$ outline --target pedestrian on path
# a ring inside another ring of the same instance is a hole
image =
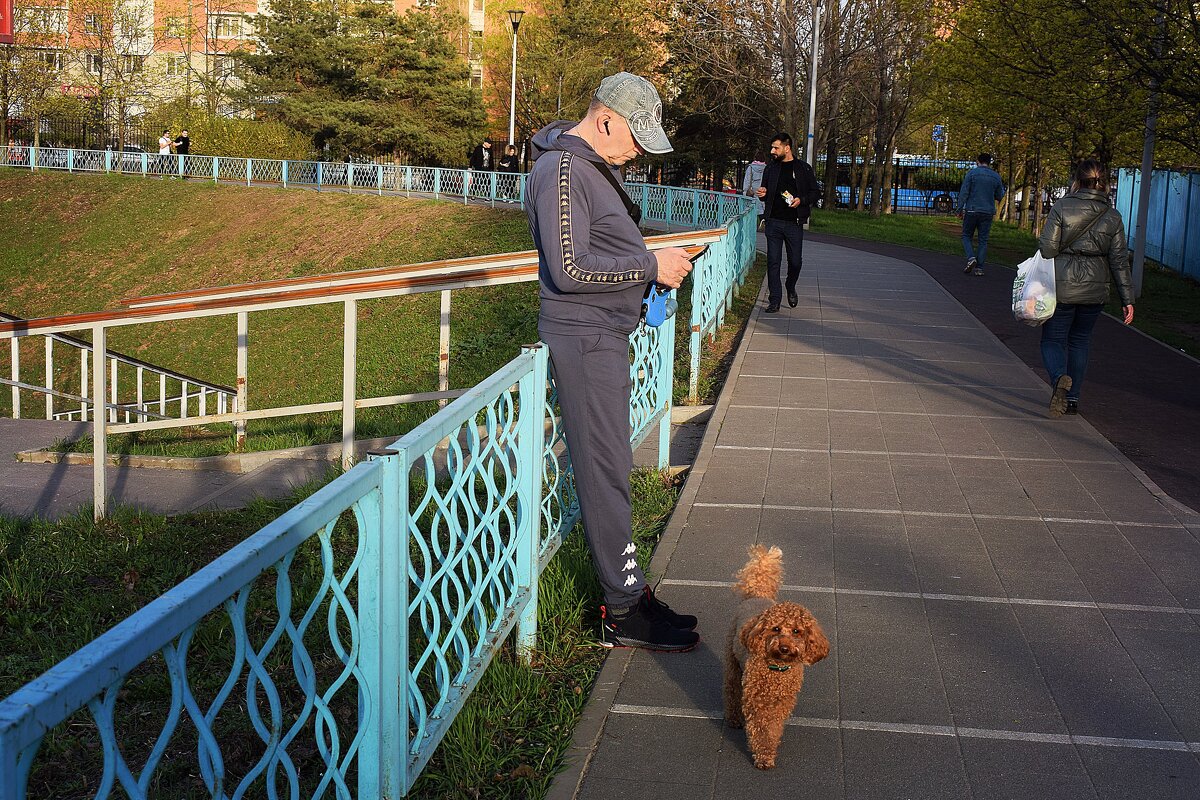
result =
[[[967,261],[963,273],[983,276],[987,244],[996,210],[996,203],[1004,197],[1006,190],[1001,176],[991,166],[993,157],[988,153],[979,153],[976,166],[968,171],[964,178],[955,202],[956,211],[962,221],[962,241]],[[973,237],[977,234],[978,244],[973,245]]]
[[[173,140],[168,129],[164,129],[158,141],[158,169],[161,179],[165,180],[170,167],[169,162]]]
[[[763,176],[766,168],[766,164],[761,150],[755,153],[755,158],[747,168],[743,178],[742,192],[747,196],[756,198],[758,207],[757,218],[757,229],[761,229],[764,221],[764,201],[758,197],[758,190],[762,185]]]
[[[187,179],[189,166],[186,162],[186,157],[190,152],[190,138],[187,129],[182,129],[180,134],[173,142],[176,154],[180,157],[183,162],[179,171],[180,177]]]
[[[498,179],[500,199],[505,202],[515,201],[519,194],[519,178],[516,177],[520,170],[519,160],[515,145],[508,144],[498,162],[499,171],[501,174]]]
[[[779,133],[772,139],[770,150],[772,161],[764,170],[763,182],[756,193],[764,202],[765,235],[767,243],[768,314],[778,312],[782,297],[780,275],[783,250],[786,245],[788,260],[786,287],[789,306],[796,307],[798,303],[796,286],[802,267],[803,229],[819,197],[819,188],[813,168],[805,161],[794,156],[791,136],[786,133]]]
[[[1134,298],[1125,231],[1120,214],[1108,202],[1108,172],[1097,160],[1080,161],[1069,194],[1053,206],[1039,238],[1041,256],[1054,260],[1057,304],[1054,315],[1042,325],[1041,354],[1053,391],[1049,411],[1052,416],[1078,413],[1080,391],[1088,361],[1091,333],[1109,295],[1110,276],[1116,284],[1123,308],[1123,322],[1128,325],[1134,318]]]
[[[652,83],[624,71],[603,79],[583,120],[551,122],[533,138],[533,166],[527,179],[525,207],[539,259],[539,336],[547,344],[588,545],[603,593],[601,643],[608,647],[629,646],[668,651],[690,650],[698,641],[695,616],[677,614],[656,598],[637,563],[632,533],[630,479],[633,464],[629,422],[630,390],[629,336],[639,323],[642,299],[651,282],[677,289],[692,268],[685,251],[675,247],[649,252],[637,223],[641,213],[624,192],[618,168],[643,153],[663,154],[673,150],[661,126],[662,104]]]

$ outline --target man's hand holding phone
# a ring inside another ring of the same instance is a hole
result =
[[[676,247],[658,249],[654,253],[658,266],[658,271],[656,281],[660,285],[675,289],[679,287],[692,269],[693,265],[686,250]]]

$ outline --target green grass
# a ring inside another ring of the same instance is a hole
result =
[[[1200,355],[1200,283],[1147,259],[1142,293],[1136,304],[1134,327],[1166,344],[1193,355]],[[962,252],[960,223],[953,217],[912,215],[888,215],[876,219],[859,212],[818,210],[814,212],[812,230],[824,233],[909,246],[959,256]],[[1012,268],[1031,255],[1037,245],[1037,238],[1030,233],[998,220],[992,227],[988,250],[988,263]],[[1119,301],[1111,300],[1106,309],[1119,317]]]
[[[84,514],[57,522],[0,519],[0,698],[6,695],[151,600],[315,489],[312,485],[286,501],[260,501],[243,511],[164,517],[123,509],[98,524]],[[497,656],[410,795],[417,798],[474,797],[521,798],[542,796],[556,773],[605,652],[596,641],[598,588],[580,529],[575,530],[549,565],[541,584],[538,649],[532,666],[521,663],[508,644]],[[99,774],[100,752],[86,715],[79,713],[46,738],[30,784],[30,797],[88,797]],[[116,711],[123,750],[136,767],[148,751],[166,716],[169,685],[161,659],[156,657],[135,672],[122,688]],[[199,625],[189,650],[189,686],[205,709],[228,674],[232,643],[225,615],[218,611]],[[659,472],[639,471],[633,475],[634,529],[640,563],[645,566],[677,498],[678,486]],[[184,798],[207,796],[196,777],[196,730],[185,720],[172,740],[156,779],[157,795]],[[244,678],[217,723],[227,773],[239,778],[263,751],[246,720]],[[318,587],[322,573],[320,551],[311,540],[298,551],[288,573],[296,609],[303,609]],[[258,580],[247,601],[247,624],[258,647],[276,621],[273,572]],[[341,670],[341,662],[329,648],[324,605],[305,641],[323,686]],[[285,715],[297,711],[300,695],[291,680],[290,647],[279,647],[268,663],[280,690]],[[291,751],[309,788],[321,768],[310,725]],[[334,564],[343,571],[352,559],[357,539],[351,519],[344,518],[331,539]],[[331,704],[331,713],[352,731],[356,702],[353,691]],[[356,586],[352,581],[347,594],[353,603]],[[251,795],[263,795],[261,778]]]
[[[480,208],[440,202],[226,186],[114,176],[78,176],[0,171],[0,240],[13,245],[0,251],[0,291],[6,311],[28,318],[117,307],[119,299],[159,292],[525,249],[532,247],[524,214],[517,210]],[[250,318],[248,387],[251,409],[340,399],[342,307],[331,305],[254,313]],[[436,293],[359,302],[357,391],[362,398],[437,389],[439,299]],[[537,293],[532,283],[455,292],[452,304],[451,386],[468,388],[518,353],[520,344],[536,340]],[[109,347],[217,384],[232,385],[236,378],[235,320],[229,316],[112,329]],[[231,424],[111,438],[111,452],[200,456],[231,452],[235,446]],[[306,418],[250,422],[248,450],[260,450],[338,441],[341,417],[327,413]],[[430,415],[433,404],[365,411],[358,414],[360,438],[402,433]],[[41,340],[22,342],[22,379],[41,384],[44,371]],[[78,391],[79,363],[60,346],[56,386]],[[0,415],[8,412],[9,394],[0,392]]]

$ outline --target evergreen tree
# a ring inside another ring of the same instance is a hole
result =
[[[248,68],[247,87],[261,113],[277,119],[311,137],[316,148],[338,158],[351,154],[391,154],[433,163],[458,163],[486,125],[479,91],[470,88],[468,67],[455,48],[452,35],[461,21],[435,8],[418,8],[399,16],[374,5],[356,6],[348,14],[325,0],[283,0],[272,4],[273,14],[265,19],[261,32],[263,50],[244,57]]]

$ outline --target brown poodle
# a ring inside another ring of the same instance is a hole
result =
[[[750,561],[738,572],[736,590],[744,599],[738,606],[726,649],[724,698],[726,723],[733,728],[745,727],[755,766],[761,769],[773,768],[785,724],[793,709],[803,682],[804,665],[812,665],[829,655],[829,643],[819,624],[808,610],[799,604],[774,600],[783,580],[782,550],[756,545],[750,549]]]

